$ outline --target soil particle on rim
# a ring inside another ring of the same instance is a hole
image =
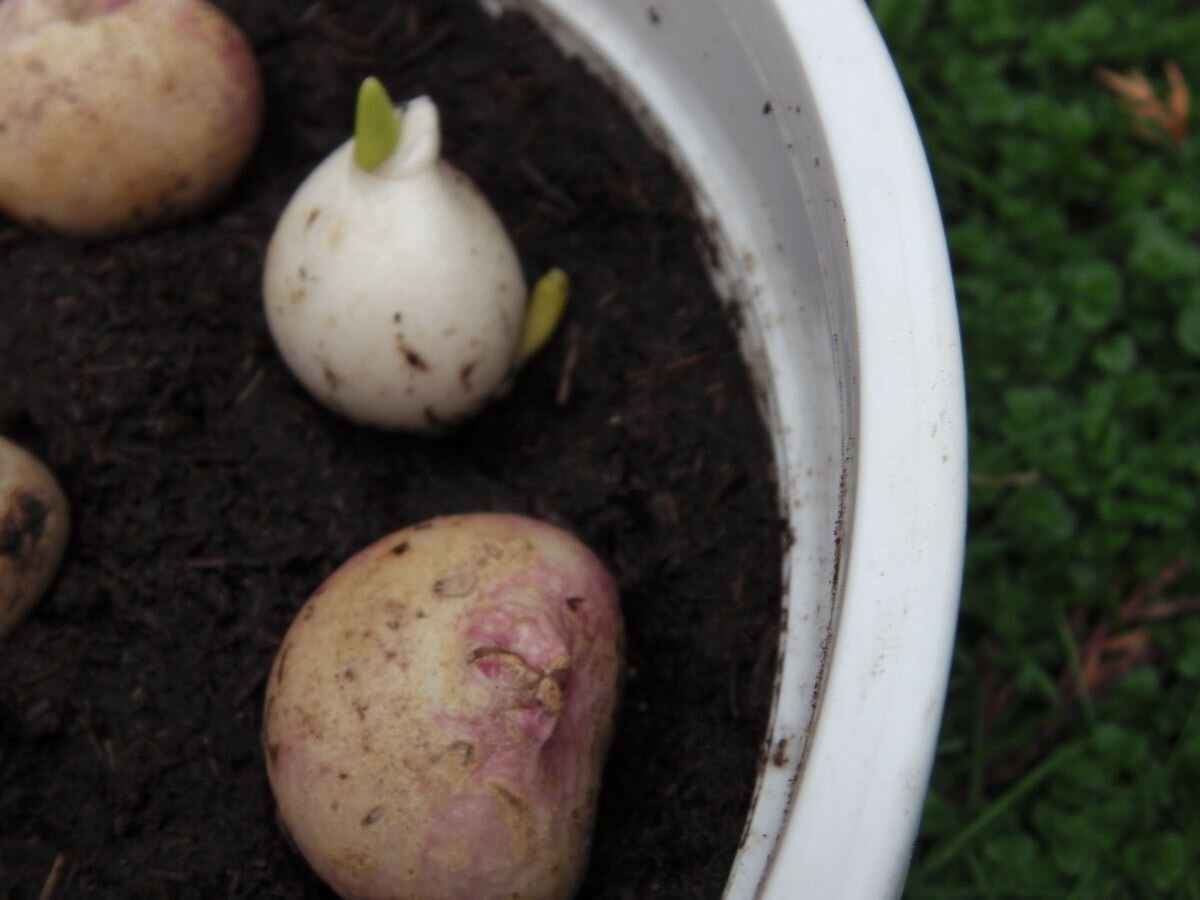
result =
[[[435,515],[486,509],[535,515],[571,528],[610,565],[619,583],[627,624],[629,672],[581,898],[718,898],[739,843],[767,727],[780,592],[780,528],[768,442],[730,323],[705,274],[689,191],[613,97],[520,16],[489,19],[472,0],[313,3],[309,0],[227,0],[219,4],[249,33],[266,80],[267,120],[258,152],[231,196],[204,217],[119,242],[81,244],[32,235],[0,218],[6,288],[0,295],[0,432],[30,447],[58,474],[71,501],[76,532],[55,588],[0,652],[0,892],[12,900],[37,899],[52,869],[60,870],[56,897],[330,898],[276,824],[259,735],[264,688],[283,635],[302,603],[341,562],[382,535]],[[358,83],[378,75],[398,99],[428,92],[440,103],[446,158],[476,179],[511,231],[529,277],[562,265],[575,283],[566,330],[526,366],[506,397],[437,441],[356,428],[315,402],[290,376],[271,343],[260,302],[261,265],[274,223],[305,174],[348,135]],[[569,393],[560,390],[570,350]]]

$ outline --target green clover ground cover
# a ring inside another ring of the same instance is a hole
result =
[[[1147,141],[1132,134],[1130,114],[1096,78],[1096,67],[1143,70],[1162,94],[1162,63],[1174,60],[1200,96],[1200,5],[1174,0],[874,0],[872,6],[897,62],[922,130],[947,226],[964,338],[970,415],[972,493],[963,607],[944,728],[907,893],[910,898],[970,897],[1200,898],[1200,312],[1200,139]]]

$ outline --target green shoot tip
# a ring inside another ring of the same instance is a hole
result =
[[[533,288],[516,363],[521,367],[548,342],[560,322],[569,296],[570,282],[567,273],[559,268],[554,268],[541,277]]]
[[[392,155],[400,140],[400,117],[382,83],[374,77],[368,77],[362,84],[358,93],[354,137],[354,156],[356,164],[363,170],[369,172],[379,167]]]

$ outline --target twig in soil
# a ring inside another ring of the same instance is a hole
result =
[[[233,245],[237,248],[255,256],[260,256],[265,253],[266,243],[261,237],[249,236],[239,236],[233,241]]]
[[[745,576],[745,563],[746,551],[743,549],[739,554],[739,559],[735,576],[731,584],[730,594],[731,596],[731,607],[736,608],[741,607],[744,592]]]
[[[120,760],[117,754],[114,743],[111,738],[105,738],[101,743],[105,758],[110,770],[115,771],[120,767]]]
[[[190,877],[187,873],[160,869],[148,869],[149,874],[153,875],[161,879],[179,883],[187,882]]]
[[[82,375],[89,377],[100,375],[120,373],[144,369],[153,364],[149,360],[128,360],[127,362],[82,367],[79,371]]]
[[[565,406],[569,400],[573,383],[573,375],[576,365],[579,351],[580,329],[579,325],[572,325],[568,331],[567,347],[562,370],[556,393],[556,402],[558,406]]]
[[[719,417],[723,415],[727,407],[727,401],[725,389],[725,383],[722,381],[718,381],[711,384],[705,389],[705,393],[709,396],[712,406],[714,416]]]
[[[245,702],[264,688],[270,673],[269,667],[262,670],[257,677],[247,679],[243,686],[233,698],[232,708],[236,709],[241,707]]]
[[[571,215],[579,213],[579,206],[566,192],[551,182],[545,174],[531,162],[526,159],[521,159],[518,163],[518,167],[528,183],[552,205]]]
[[[61,659],[55,658],[51,658],[46,661],[46,664],[29,675],[26,680],[26,684],[31,685],[35,685],[47,679],[57,675],[62,671],[64,667]]]
[[[740,721],[740,710],[738,700],[738,692],[737,667],[736,663],[731,663],[729,670],[729,708],[730,718],[734,721]]]
[[[402,4],[391,4],[390,9],[382,17],[377,25],[364,39],[365,47],[374,47],[380,42],[389,29],[395,25],[403,9]]]
[[[111,772],[118,771],[118,762],[112,741],[108,738],[100,739],[94,728],[90,705],[86,705],[84,712],[79,715],[77,721],[82,728],[89,743],[99,762]]]
[[[779,634],[775,628],[765,630],[760,637],[758,650],[751,670],[748,687],[750,697],[763,697],[769,688],[768,679],[773,678],[777,667],[779,649],[778,644]]]
[[[55,893],[58,887],[66,861],[65,854],[60,852],[56,855],[49,873],[41,891],[39,895],[39,900],[51,900]]]
[[[669,373],[674,373],[688,369],[716,355],[715,351],[710,350],[696,353],[676,359],[662,367],[646,368],[633,371],[629,376],[632,381],[647,380],[652,380],[661,375]]]
[[[326,36],[343,43],[357,50],[367,50],[373,48],[380,40],[387,30],[393,26],[397,17],[404,8],[401,4],[392,4],[389,10],[371,31],[364,35],[360,35],[342,28],[327,19],[318,20],[317,28]]]
[[[299,18],[296,23],[297,27],[302,27],[308,24],[323,12],[323,8],[324,4],[323,0],[317,0],[309,6]]]
[[[185,566],[189,568],[206,570],[213,569],[221,569],[225,568],[229,565],[229,561],[222,557],[191,558],[185,561]]]
[[[449,25],[442,23],[427,38],[407,52],[401,55],[399,62],[406,65],[410,65],[426,56],[439,47],[452,34],[453,30]]]
[[[666,492],[659,492],[654,497],[654,503],[655,511],[666,524],[673,528],[679,525],[680,516],[676,499],[673,493]]]
[[[716,506],[730,491],[733,487],[741,482],[745,473],[728,464],[722,466],[718,473],[712,488],[705,502],[705,510],[712,511]]]
[[[254,375],[249,382],[239,393],[235,399],[233,405],[235,407],[239,406],[244,402],[252,395],[259,385],[264,375],[264,370],[259,369]]]

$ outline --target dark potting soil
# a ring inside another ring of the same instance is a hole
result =
[[[259,54],[268,93],[265,135],[243,179],[220,206],[195,220],[145,236],[87,245],[31,236],[0,219],[0,431],[38,452],[60,476],[73,505],[74,532],[58,583],[28,621],[0,647],[0,897],[37,898],[56,867],[56,898],[321,898],[330,896],[277,830],[258,737],[265,678],[284,631],[303,600],[339,562],[376,537],[433,515],[480,509],[523,511],[573,528],[611,565],[621,588],[628,629],[629,679],[603,792],[584,898],[718,897],[738,846],[766,730],[778,624],[781,534],[767,439],[725,310],[707,280],[688,190],[615,99],[522,17],[489,20],[471,1],[372,2],[234,0],[221,4],[245,28]],[[376,432],[341,421],[309,398],[284,368],[267,335],[258,286],[266,242],[287,198],[314,164],[348,135],[357,84],[375,73],[401,98],[428,91],[441,105],[447,156],[476,179],[509,225],[531,278],[554,264],[571,270],[576,288],[564,327],[506,397],[456,432],[437,441]]]

